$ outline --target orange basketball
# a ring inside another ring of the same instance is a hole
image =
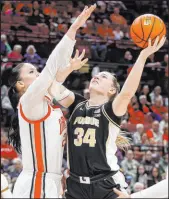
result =
[[[134,43],[138,46],[142,48],[146,48],[148,45],[148,39],[151,38],[152,44],[153,44],[157,36],[160,36],[160,40],[163,36],[164,35],[166,35],[166,27],[163,21],[158,16],[151,14],[145,14],[136,18],[132,24],[130,28],[130,35]]]

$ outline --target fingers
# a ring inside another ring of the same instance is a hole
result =
[[[149,38],[148,41],[148,47],[151,47],[151,38]]]
[[[84,57],[85,53],[85,49],[84,48],[81,54],[78,58],[78,59],[82,60]]]
[[[74,59],[77,59],[79,56],[79,51],[80,50],[76,49],[76,53]]]
[[[85,59],[81,62],[81,64],[82,66],[86,64],[88,62],[88,58],[87,58]]]
[[[157,36],[153,45],[155,47],[156,47],[159,41],[159,36]]]
[[[84,14],[89,17],[96,7],[96,4],[93,5],[83,11],[86,13]]]
[[[157,46],[157,50],[159,50],[164,44],[166,40],[166,36],[163,36]]]

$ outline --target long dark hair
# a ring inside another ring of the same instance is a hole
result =
[[[16,67],[12,69],[11,74],[9,79],[9,83],[10,87],[8,93],[9,98],[12,106],[14,110],[14,113],[11,119],[11,124],[9,129],[8,134],[9,143],[12,144],[15,149],[18,153],[21,153],[21,143],[19,129],[18,111],[17,108],[19,101],[19,94],[16,88],[16,84],[20,79],[20,70],[24,65],[24,63],[21,63],[16,66]]]

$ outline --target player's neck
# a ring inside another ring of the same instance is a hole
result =
[[[97,95],[93,94],[90,93],[90,97],[88,101],[90,107],[91,106],[101,105],[107,102],[108,101],[108,97],[106,100],[105,96],[101,95]]]

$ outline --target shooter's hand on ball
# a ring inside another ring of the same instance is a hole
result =
[[[160,41],[159,40],[159,36],[156,37],[158,38],[156,38],[154,43],[152,46],[152,42],[150,38],[148,42],[148,47],[142,50],[141,53],[144,58],[147,59],[149,56],[157,51],[164,45],[166,38],[164,35]]]

